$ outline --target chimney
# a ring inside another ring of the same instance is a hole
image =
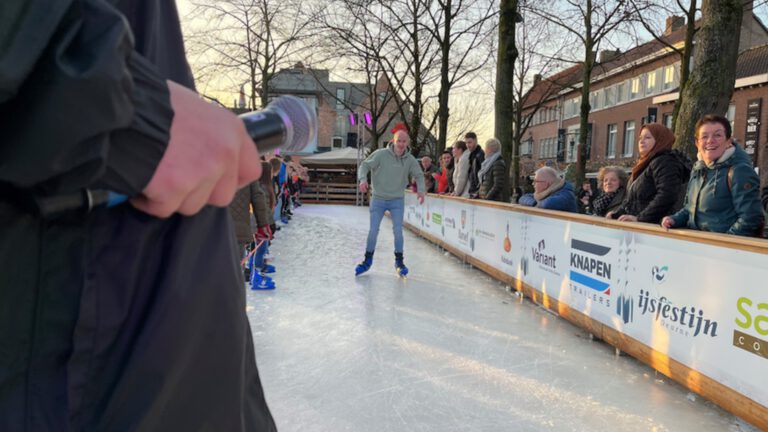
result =
[[[600,63],[604,63],[614,59],[615,58],[620,54],[620,50],[603,50],[599,52],[598,62]]]
[[[533,78],[533,84],[534,86],[540,83],[542,79],[542,75],[540,74],[535,74]]]
[[[670,16],[666,18],[666,28],[663,36],[668,36],[675,31],[681,28],[685,25],[685,17],[681,16]]]

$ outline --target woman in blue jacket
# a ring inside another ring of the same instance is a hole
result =
[[[714,115],[706,115],[696,123],[696,144],[699,151],[698,158],[691,175],[683,208],[673,215],[664,218],[660,224],[666,228],[676,227],[746,236],[755,236],[761,233],[764,221],[759,194],[759,178],[753,169],[750,157],[737,145],[732,142],[730,123],[726,118]]]

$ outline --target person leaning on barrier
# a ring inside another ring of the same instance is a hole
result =
[[[602,185],[602,192],[592,201],[593,215],[603,217],[609,212],[617,210],[622,204],[625,196],[628,177],[624,170],[620,167],[614,166],[607,166],[600,169],[598,176],[598,183]]]
[[[232,222],[227,207],[238,187],[249,184],[260,175],[259,155],[241,120],[227,110],[208,103],[192,90],[194,85],[185,56],[176,8],[172,1],[138,0],[9,0],[0,6],[0,110],[5,114],[0,122],[0,291],[0,431],[92,431],[163,430],[270,431],[276,428],[264,399],[255,362],[253,340],[245,309],[244,281],[238,270]],[[112,191],[131,197],[129,202],[112,207],[84,205],[50,214],[45,207],[28,205],[63,197],[84,197],[92,190]]]
[[[606,218],[630,222],[639,222],[658,223],[664,216],[681,208],[685,194],[685,187],[690,174],[691,162],[684,154],[672,149],[675,139],[674,135],[668,128],[656,123],[644,125],[640,132],[638,147],[640,158],[632,169],[631,181],[625,201],[619,209],[606,214]]]
[[[478,180],[480,185],[479,192],[479,198],[486,200],[504,202],[509,202],[509,198],[510,190],[508,184],[508,176],[505,162],[501,154],[501,145],[498,139],[492,138],[485,142],[486,157],[481,165],[481,169],[478,173]]]
[[[477,198],[479,194],[480,183],[478,175],[485,157],[485,153],[478,143],[476,133],[472,132],[467,132],[464,137],[469,155],[468,194],[470,198]]]
[[[676,227],[744,236],[761,236],[764,223],[764,217],[759,195],[759,176],[754,172],[750,156],[732,141],[730,123],[726,118],[716,115],[705,115],[696,124],[696,143],[698,150],[698,160],[695,165],[689,182],[684,207],[673,215],[663,218],[661,225],[667,229]]]
[[[467,144],[463,141],[459,140],[454,143],[452,147],[452,152],[455,163],[455,166],[453,176],[454,189],[452,193],[453,196],[469,198],[469,185],[470,159],[470,153],[467,149]]]
[[[534,193],[525,194],[518,200],[518,204],[545,209],[555,210],[578,213],[578,208],[577,199],[573,187],[570,182],[561,179],[553,168],[549,167],[541,167],[534,173]]]

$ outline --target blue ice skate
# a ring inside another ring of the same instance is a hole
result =
[[[271,274],[276,272],[276,268],[272,265],[266,264],[262,267],[261,272],[263,274]]]
[[[357,265],[355,269],[355,275],[358,276],[363,273],[369,270],[372,265],[373,252],[366,252],[364,261]]]
[[[272,290],[276,288],[276,284],[271,278],[261,275],[257,272],[253,272],[251,280],[251,290]]]
[[[395,253],[395,268],[397,273],[400,277],[405,278],[408,274],[409,270],[408,269],[405,265],[403,259],[403,254],[401,253]]]

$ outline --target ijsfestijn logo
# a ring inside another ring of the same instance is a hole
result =
[[[642,315],[650,314],[656,321],[660,323],[671,332],[677,333],[689,337],[695,337],[702,333],[711,337],[717,337],[718,322],[705,317],[704,309],[694,306],[686,306],[680,307],[675,304],[665,296],[652,296],[649,290],[640,290],[638,302],[638,309]]]
[[[737,300],[736,307],[739,316],[735,320],[735,324],[742,330],[734,330],[733,337],[733,345],[738,348],[742,349],[763,358],[768,359],[768,339],[762,339],[768,335],[768,302],[757,303],[748,297],[741,297]],[[758,334],[760,337],[753,335]]]

